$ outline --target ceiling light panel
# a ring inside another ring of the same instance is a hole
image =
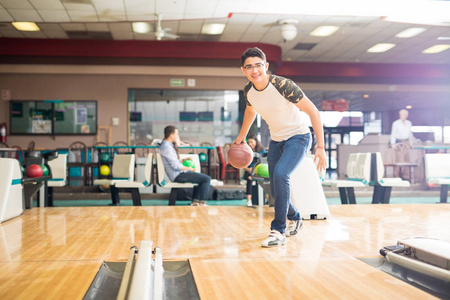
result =
[[[422,33],[427,30],[425,28],[417,27],[412,27],[398,33],[395,37],[400,38],[409,38],[414,37]]]
[[[372,53],[382,53],[387,51],[391,49],[397,45],[390,43],[379,43],[368,49],[367,52]]]
[[[311,36],[318,36],[322,37],[329,36],[335,33],[339,28],[338,26],[320,26],[310,33]]]
[[[132,25],[133,31],[136,33],[147,33],[151,31],[152,31],[152,27],[150,23],[144,22],[133,22]]]
[[[224,30],[225,26],[225,24],[217,23],[210,23],[208,24],[204,24],[201,31],[202,34],[206,34],[215,35],[222,34]]]
[[[17,30],[22,31],[38,31],[41,29],[35,24],[37,23],[31,22],[12,22],[12,24]]]
[[[447,50],[448,49],[450,49],[450,44],[438,44],[424,50],[422,53],[429,54],[433,54],[440,53]]]

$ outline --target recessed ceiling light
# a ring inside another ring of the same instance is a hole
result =
[[[413,108],[412,107],[411,105],[408,105],[404,108],[409,109]]]
[[[434,54],[442,52],[448,49],[450,49],[450,44],[437,44],[422,51],[422,53],[430,54]]]
[[[35,24],[37,23],[31,22],[12,22],[12,24],[17,30],[24,31],[40,31],[40,28]]]
[[[147,33],[151,31],[152,30],[151,25],[150,23],[144,22],[133,22],[132,25],[133,31],[136,33]]]
[[[215,35],[222,34],[224,30],[225,26],[225,24],[217,23],[210,23],[208,24],[204,24],[201,30],[201,33],[204,34]]]
[[[318,27],[309,34],[312,36],[320,36],[324,37],[325,36],[329,36],[335,33],[339,28],[338,26],[320,26]]]
[[[369,98],[369,95],[368,94],[364,94],[363,97],[365,98]]]
[[[416,27],[412,27],[402,31],[396,35],[395,36],[395,37],[400,38],[410,38],[418,35],[427,30],[424,28]]]
[[[385,52],[396,46],[396,44],[390,43],[379,43],[368,49],[367,52],[372,53],[380,53]]]

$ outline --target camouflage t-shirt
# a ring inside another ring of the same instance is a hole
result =
[[[295,135],[309,133],[308,116],[299,109],[295,104],[299,102],[303,97],[303,91],[291,80],[275,75],[270,75],[269,82],[265,89],[260,91],[255,89],[251,81],[244,87],[244,96],[248,105],[253,107],[267,123],[269,127],[272,141],[281,141],[286,140]]]

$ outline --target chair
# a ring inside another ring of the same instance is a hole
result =
[[[16,145],[15,145],[10,148],[14,148],[18,150],[10,153],[10,158],[14,158],[18,160],[21,164],[25,164],[26,162],[26,160],[25,155],[23,150],[20,146]]]
[[[86,185],[87,178],[86,174],[87,152],[87,147],[84,143],[80,141],[76,141],[69,145],[68,152],[68,161],[67,165],[68,179],[68,185],[70,185],[72,177],[75,177],[70,175],[70,168],[77,168],[80,170],[82,182],[82,185]]]
[[[93,183],[95,185],[110,185],[111,189],[112,205],[120,205],[120,199],[116,197],[116,193],[114,192],[112,187],[119,182],[125,181],[126,182],[130,182],[134,181],[135,161],[135,154],[115,154],[112,165],[112,173],[113,179],[95,179]]]
[[[94,145],[94,146],[89,149],[88,150],[88,155],[90,152],[90,161],[89,159],[85,166],[86,174],[86,185],[92,186],[93,184],[94,177],[93,170],[99,167],[99,151],[96,151],[98,150],[93,148],[93,147],[98,146],[109,146],[105,143],[103,142],[99,142],[95,144]]]
[[[202,168],[208,168],[208,161],[210,162],[211,166],[210,165],[211,172],[210,176],[215,179],[219,179],[220,177],[220,162],[219,162],[217,150],[215,152],[214,150],[216,149],[210,149],[213,150],[213,151],[209,151],[211,156],[207,159],[209,160],[205,162],[201,162]],[[211,147],[215,146],[211,143],[207,142],[204,142],[199,145],[201,146],[207,146]]]
[[[351,153],[348,160],[347,165],[347,180],[327,180],[322,182],[322,186],[331,187],[337,187],[339,191],[341,202],[343,204],[356,204],[356,200],[355,195],[354,188],[359,187],[364,187],[368,185],[370,180],[371,172],[371,153]]]
[[[34,151],[35,147],[35,143],[34,141],[30,141],[28,145],[27,146],[27,147],[26,151],[27,155],[32,152]]]
[[[425,164],[425,170],[426,180],[428,184],[436,184],[440,185],[440,203],[447,203],[448,193],[450,182],[450,153],[427,153],[424,158]]]
[[[133,152],[131,148],[118,148],[113,150],[118,154],[124,154],[131,153]],[[129,146],[128,143],[121,141],[119,141],[115,143],[114,142],[113,146]]]
[[[371,153],[371,180],[370,185],[374,185],[374,190],[372,200],[372,204],[383,203],[389,203],[391,191],[393,187],[409,187],[411,182],[401,179],[403,178],[384,178],[385,167],[383,163],[382,157],[380,152]]]
[[[173,182],[169,180],[165,173],[165,169],[163,161],[160,153],[156,153],[157,178],[157,183],[160,187],[167,188],[171,188],[169,199],[169,205],[174,205],[176,204],[178,189],[187,188],[194,188],[198,184],[190,183],[179,183]],[[200,169],[200,164],[196,164],[196,171]],[[195,156],[195,154],[184,154],[190,156]],[[198,160],[198,154],[197,157]],[[195,159],[194,162],[195,164]]]
[[[134,152],[136,156],[136,159],[142,158],[146,158],[150,152],[151,149],[149,148],[135,148],[135,150]],[[150,143],[147,144],[143,143],[136,143],[135,146],[150,146]]]
[[[393,145],[388,151],[391,157],[390,162],[384,163],[384,167],[393,167],[394,172],[394,177],[399,177],[403,179],[407,179],[411,182],[413,182],[414,176],[414,170],[419,164],[413,160],[415,160],[413,156],[414,155],[412,146],[408,143],[401,142]],[[387,158],[389,155],[386,155]],[[408,172],[404,171],[408,170]]]
[[[22,172],[19,163],[16,159],[6,158],[0,158],[0,168],[3,172],[0,172],[0,223],[18,216],[23,213],[24,190],[22,184]]]
[[[52,160],[48,161],[48,164],[51,169],[52,179],[48,180],[47,184],[48,198],[47,202],[47,206],[53,206],[53,201],[54,187],[62,187],[66,185],[67,181],[66,172],[67,174],[67,154],[58,154],[58,157]]]
[[[141,206],[141,199],[140,195],[139,188],[144,188],[148,187],[152,185],[153,163],[153,154],[149,153],[146,161],[144,173],[144,182],[136,181],[120,181],[110,187],[112,199],[115,198],[117,203],[120,203],[119,192],[127,192],[131,193],[132,197],[133,205],[136,206]]]
[[[219,156],[221,168],[221,175],[220,179],[226,182],[227,182],[230,177],[230,175],[234,177],[235,181],[239,183],[240,177],[240,173],[239,169],[234,168],[231,164],[228,163],[227,155],[230,145],[228,144],[223,147],[219,146],[218,145],[217,149]]]

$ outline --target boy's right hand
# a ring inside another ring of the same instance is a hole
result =
[[[233,144],[238,144],[238,145],[245,141],[245,137],[242,137],[238,136],[233,142]]]

